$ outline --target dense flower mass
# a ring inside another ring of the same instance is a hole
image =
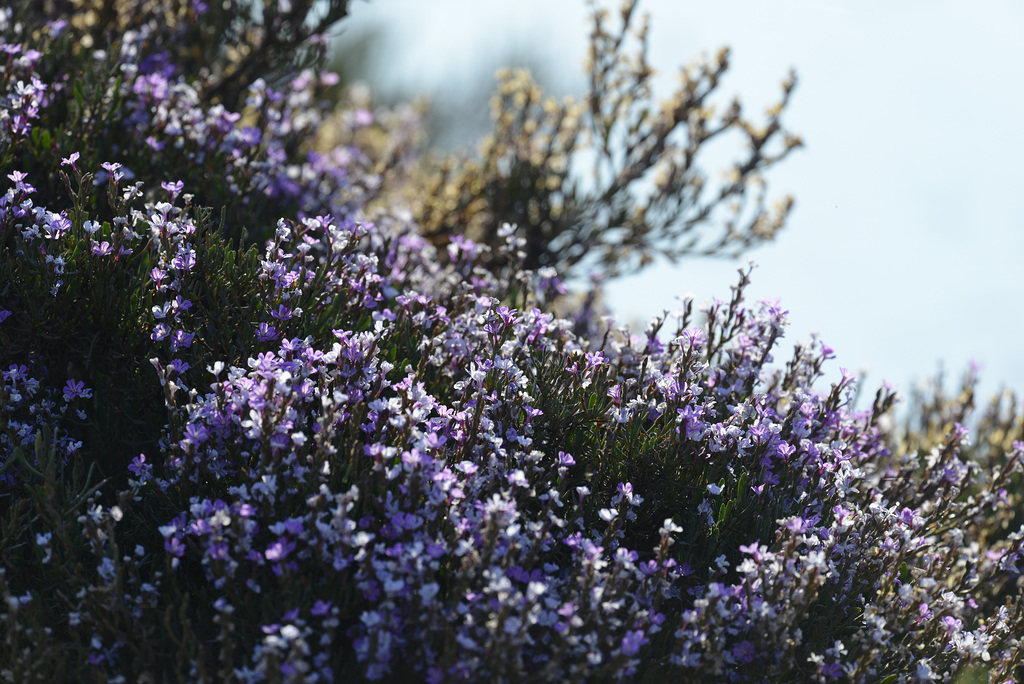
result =
[[[144,15],[103,50],[92,49],[79,19],[0,9],[0,191],[0,640],[0,675],[6,680],[322,682],[341,681],[949,681],[962,675],[1002,682],[1024,677],[1022,466],[1024,426],[1014,404],[997,401],[970,431],[971,381],[955,399],[937,392],[914,408],[905,428],[895,427],[890,387],[859,409],[857,380],[845,370],[833,385],[822,382],[833,350],[813,338],[777,364],[788,313],[776,302],[750,304],[743,298],[752,270],[743,268],[728,300],[681,307],[634,335],[586,298],[574,307],[554,268],[525,269],[527,241],[515,225],[502,225],[495,246],[455,233],[438,249],[402,206],[369,208],[387,174],[355,143],[317,151],[305,143],[338,118],[389,135],[390,112],[326,108],[320,96],[337,78],[319,68],[253,78],[236,102],[214,96],[220,82],[186,70],[168,46],[216,18],[204,2]],[[271,2],[267,22],[291,12]]]

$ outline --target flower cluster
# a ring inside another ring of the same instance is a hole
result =
[[[320,155],[296,142],[340,118],[358,129],[388,118],[349,98],[347,110],[328,112],[314,95],[333,79],[316,69],[250,81],[237,110],[217,101],[166,51],[170,43],[152,21],[97,56],[73,24],[60,46],[109,87],[77,95],[59,61],[49,64],[56,28],[28,32],[0,14],[0,35],[12,56],[0,79],[2,93],[33,69],[52,75],[46,101],[4,104],[39,130],[71,111],[102,118],[76,121],[88,135],[2,141],[25,165],[7,169],[0,204],[0,349],[5,367],[0,388],[0,596],[2,678],[280,682],[383,681],[932,681],[975,671],[1000,682],[1022,673],[1024,534],[1020,519],[1024,422],[1014,406],[995,402],[970,431],[971,390],[916,408],[920,423],[895,428],[892,389],[883,386],[868,409],[858,407],[858,381],[844,370],[831,386],[823,380],[833,350],[814,338],[777,364],[788,313],[776,302],[745,302],[751,269],[743,269],[730,297],[696,309],[690,300],[637,335],[601,313],[592,294],[573,310],[555,268],[530,268],[528,235],[506,223],[484,244],[457,234],[438,247],[401,206],[368,208],[379,175],[352,144]]]
[[[39,118],[40,109],[46,106],[48,84],[41,79],[36,69],[36,64],[43,56],[43,52],[32,47],[28,47],[16,41],[0,43],[0,53],[4,62],[3,66],[4,88],[0,97],[0,140],[9,145],[12,139],[26,137],[31,132],[34,121]],[[0,23],[9,33],[15,20],[13,9],[8,7],[0,10]],[[59,24],[49,24],[46,31],[51,34],[59,34],[62,28]]]
[[[81,449],[83,443],[72,436],[71,430],[86,417],[81,407],[93,392],[83,382],[70,379],[59,393],[44,384],[24,364],[13,364],[2,372],[3,383],[0,387],[0,451],[4,456],[4,462],[0,466],[0,486],[10,486],[19,481],[24,469],[39,471],[46,461],[37,457],[49,451],[51,460],[59,455],[58,468]],[[36,369],[46,377],[45,369]],[[1,311],[0,318],[9,312]]]

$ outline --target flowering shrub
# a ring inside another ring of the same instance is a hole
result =
[[[882,387],[868,410],[856,408],[857,381],[848,374],[822,392],[828,347],[815,339],[775,366],[787,314],[777,303],[747,304],[748,268],[727,299],[696,308],[691,300],[635,336],[587,306],[559,319],[551,303],[565,288],[551,268],[528,268],[528,236],[503,223],[485,243],[454,233],[440,251],[402,206],[366,213],[390,167],[353,143],[320,154],[302,142],[339,118],[355,129],[390,119],[406,137],[409,120],[360,108],[328,112],[317,100],[332,78],[316,70],[254,79],[237,99],[182,68],[169,36],[190,35],[208,6],[168,3],[181,22],[139,21],[98,54],[76,21],[1,10],[4,193],[0,199],[0,349],[4,378],[0,391],[0,672],[5,680],[324,682],[358,680],[431,681],[926,681],[973,675],[1009,682],[1023,673],[1021,461],[1024,427],[1014,400],[994,402],[970,434],[971,379],[958,397],[921,397],[903,429],[892,422],[893,391]],[[308,6],[276,2],[277,19]]]

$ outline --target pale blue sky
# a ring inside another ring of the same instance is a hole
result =
[[[988,395],[1002,385],[1024,392],[1024,204],[1021,189],[1024,184],[1024,2],[920,0],[896,3],[866,0],[717,0],[713,2],[641,0],[640,9],[651,13],[651,62],[660,72],[655,86],[666,95],[673,88],[676,68],[701,53],[727,44],[734,51],[722,96],[740,95],[750,113],[770,105],[791,66],[801,80],[785,120],[808,144],[767,177],[774,194],[792,193],[798,202],[787,227],[775,242],[748,254],[758,264],[750,293],[756,298],[778,298],[791,313],[787,347],[815,330],[838,353],[830,371],[837,378],[839,366],[867,371],[869,389],[885,378],[903,389],[933,375],[940,361],[955,378],[971,359],[982,364],[983,391]],[[494,68],[502,55],[524,45],[548,63],[558,87],[578,88],[588,29],[586,4],[581,0],[517,0],[513,2],[457,0],[377,0],[354,3],[350,27],[381,22],[388,30],[382,50],[392,79],[428,93],[441,93]],[[663,265],[611,284],[608,301],[623,321],[636,321],[675,307],[675,296],[691,292],[699,301],[727,295],[741,261],[691,259],[676,267]]]

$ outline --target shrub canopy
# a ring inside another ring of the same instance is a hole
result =
[[[336,78],[320,69],[324,29],[346,12],[345,2],[166,2],[21,6],[0,10],[0,366],[0,675],[12,681],[606,681],[924,681],[974,675],[1004,682],[1022,676],[1022,424],[1015,399],[994,402],[969,433],[973,380],[956,396],[918,397],[905,428],[895,427],[889,387],[859,410],[857,381],[845,371],[830,388],[821,381],[833,350],[813,338],[776,365],[787,317],[779,303],[747,303],[748,268],[726,300],[684,307],[634,335],[601,313],[593,293],[573,303],[562,280],[590,249],[612,266],[632,257],[609,231],[677,256],[689,249],[674,240],[705,220],[690,150],[671,133],[685,123],[691,142],[714,133],[696,112],[724,70],[724,60],[695,75],[680,107],[655,120],[630,104],[648,88],[649,68],[616,62],[634,10],[626,2],[618,34],[596,12],[591,92],[583,114],[568,105],[541,106],[518,76],[502,82],[495,137],[477,159],[442,164],[414,157],[420,130],[413,110],[369,108],[361,90],[338,95]],[[564,157],[574,149],[586,118],[611,183],[596,196],[571,195]],[[736,109],[720,122],[751,136],[750,174],[782,158],[764,151],[781,129],[776,112],[764,131],[743,122]],[[646,205],[628,193],[631,182],[660,163],[672,173]],[[747,232],[727,225],[723,249],[768,236],[763,212]],[[660,234],[645,222],[655,204],[671,228]],[[731,199],[756,177],[740,175],[721,197]]]

